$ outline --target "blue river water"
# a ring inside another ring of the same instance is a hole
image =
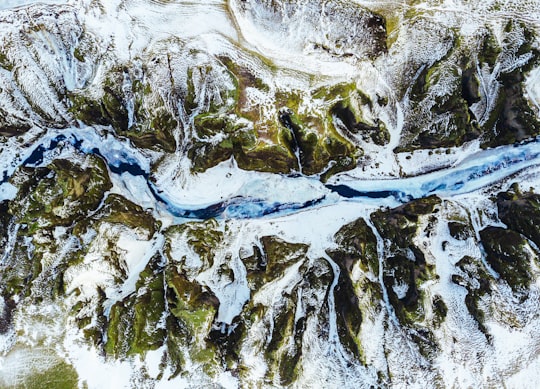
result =
[[[171,198],[166,198],[150,178],[150,166],[146,157],[126,140],[119,140],[111,134],[101,136],[92,128],[79,129],[73,128],[59,133],[43,137],[42,142],[36,145],[20,163],[24,166],[38,166],[46,164],[53,158],[53,151],[66,144],[85,154],[93,154],[103,159],[112,173],[121,174],[127,173],[133,176],[142,176],[154,198],[174,216],[191,219],[206,219],[219,217],[236,218],[254,218],[277,214],[282,215],[319,205],[331,200],[317,193],[315,198],[308,201],[280,203],[271,199],[271,192],[258,198],[235,196],[200,208],[177,204]],[[459,165],[426,174],[408,178],[369,180],[360,180],[345,176],[333,180],[325,186],[335,203],[335,197],[347,201],[367,201],[371,199],[391,199],[401,203],[435,194],[443,196],[466,193],[498,181],[528,167],[540,165],[540,138],[536,138],[528,142],[517,145],[505,146],[494,149],[481,151],[465,160]],[[3,172],[3,183],[9,179],[9,173]]]

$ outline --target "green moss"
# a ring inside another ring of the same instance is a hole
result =
[[[304,259],[308,248],[306,245],[286,242],[274,236],[265,236],[261,238],[262,250],[255,250],[254,257],[246,258],[245,261],[255,263],[252,266],[253,271],[248,272],[248,280],[252,289],[257,290],[266,283],[279,278],[288,267],[295,263]]]
[[[302,102],[302,92],[297,90],[298,91],[277,91],[275,95],[275,99],[276,107],[280,109],[286,108],[294,112],[297,112]]]
[[[174,137],[174,133],[178,127],[178,121],[168,110],[163,107],[159,107],[151,111],[151,115],[140,117],[136,126],[123,133],[130,138],[137,147],[151,149],[156,149],[171,153],[176,150],[176,142]]]
[[[238,164],[241,169],[268,172],[289,172],[297,168],[296,158],[292,156],[290,152],[280,145],[270,145],[240,153],[234,156]]]
[[[149,262],[145,269],[141,274],[137,283],[136,290],[145,290],[145,293],[138,295],[134,307],[133,330],[133,339],[130,345],[130,353],[140,354],[148,350],[154,350],[162,346],[166,335],[164,325],[158,325],[165,311],[164,283],[163,276],[161,269],[157,263],[159,258],[155,258]]]
[[[187,69],[187,89],[183,100],[184,110],[189,116],[195,113],[206,114],[204,113],[217,114],[225,114],[234,112],[234,103],[231,107],[230,101],[238,102],[238,82],[232,73],[223,68],[223,62],[214,68],[213,65],[208,64],[191,67]],[[220,72],[220,78],[230,76],[229,80],[234,84],[233,88],[229,89],[225,87],[220,87],[219,92],[219,98],[215,99],[203,93],[197,97],[196,87],[194,83],[194,73],[197,73],[197,78],[206,77],[212,77],[213,72]],[[202,96],[203,100],[199,101]]]
[[[103,305],[107,297],[104,291],[99,287],[97,287],[97,299],[96,310],[92,313],[87,312],[87,316],[81,316],[81,311],[84,307],[87,301],[79,301],[76,305],[71,308],[71,316],[76,318],[77,326],[82,329],[85,337],[88,340],[97,347],[101,346],[103,334],[103,330],[106,326],[106,318],[104,315]],[[77,294],[81,293],[77,288],[76,293]]]
[[[254,255],[242,259],[246,266],[250,288],[255,294],[264,285],[283,277],[287,268],[293,265],[299,265],[297,271],[301,279],[290,285],[287,292],[283,293],[279,301],[275,301],[271,307],[253,302],[256,297],[245,305],[240,323],[246,328],[241,335],[239,345],[250,335],[250,329],[256,329],[265,333],[263,344],[256,345],[267,362],[265,381],[288,387],[295,382],[302,368],[301,359],[305,341],[304,332],[309,321],[314,320],[321,322],[321,336],[325,336],[327,330],[328,308],[327,303],[319,300],[319,296],[326,300],[329,294],[335,291],[329,288],[334,279],[334,272],[326,259],[320,258],[306,261],[307,246],[284,241],[274,236],[261,238],[261,244],[254,247]],[[353,317],[347,305],[351,299],[347,293],[343,294],[344,288],[336,288],[335,302],[338,321],[344,317],[351,319],[347,323],[353,331],[360,325],[359,316]],[[249,362],[243,360],[239,370],[240,376],[248,375]],[[299,303],[305,316],[296,317]],[[238,348],[234,348],[228,352],[234,355]],[[309,285],[309,292],[305,289],[305,285]],[[339,332],[343,328],[340,321]],[[346,340],[344,333],[342,341]]]
[[[192,168],[193,172],[203,172],[216,165],[231,158],[233,154],[232,148],[228,147],[228,141],[224,144],[212,145],[214,144],[203,142],[195,142],[188,152],[188,156],[192,163]]]
[[[480,133],[476,123],[469,110],[469,102],[465,99],[475,99],[470,95],[473,82],[465,83],[462,78],[456,76],[453,80],[452,92],[443,96],[437,96],[429,112],[423,111],[418,107],[422,105],[429,105],[433,97],[424,93],[418,99],[417,108],[417,116],[407,124],[406,129],[408,133],[409,143],[396,149],[396,152],[408,151],[419,149],[449,147],[459,146],[466,142],[479,137]],[[424,88],[431,86],[435,81],[426,81]],[[473,76],[468,78],[471,80]]]
[[[306,114],[299,115],[300,107],[305,97],[301,91],[287,91],[279,90],[274,93],[276,110],[284,108],[297,113],[288,116],[294,128],[293,132],[298,129],[297,141],[291,133],[291,127],[284,125],[283,116],[280,121],[282,125],[273,118],[263,117],[258,107],[253,107],[248,99],[246,92],[250,87],[269,93],[270,89],[246,67],[226,57],[220,57],[220,61],[226,66],[235,81],[236,89],[232,96],[236,105],[229,107],[223,107],[200,113],[195,119],[194,123],[199,138],[190,148],[188,156],[193,162],[193,171],[201,172],[233,156],[241,168],[249,170],[257,170],[278,173],[288,173],[301,170],[296,161],[295,152],[299,147],[303,173],[314,174],[325,172],[325,178],[332,174],[355,167],[356,148],[338,134],[333,127],[330,115]],[[225,135],[225,139],[218,143],[211,142],[211,138],[218,134]],[[195,92],[188,82],[187,106],[193,98],[188,98]],[[240,117],[253,123],[253,130],[246,130],[245,120],[239,121]],[[340,86],[331,91],[323,91],[319,93],[338,93]]]
[[[109,194],[99,211],[91,218],[94,223],[105,222],[122,224],[133,229],[143,228],[149,232],[149,235],[153,235],[158,227],[156,222],[150,212],[146,211],[141,207],[122,196],[117,194]],[[84,223],[75,227],[75,232],[79,234],[84,226]]]
[[[155,350],[162,346],[166,334],[164,328],[155,327],[164,313],[164,297],[162,289],[154,290],[150,292],[146,293],[138,299],[134,306],[133,331],[133,340],[131,341],[129,353],[138,354],[144,353],[148,350]]]
[[[286,242],[279,238],[272,236],[266,236],[261,238],[261,242],[263,246],[263,249],[266,254],[267,261],[266,272],[270,275],[270,279],[274,279],[279,274],[287,267],[296,260],[302,257],[307,253],[308,247],[307,245]]]
[[[191,222],[180,225],[176,225],[169,228],[164,232],[167,240],[165,251],[169,259],[175,263],[183,263],[184,258],[180,258],[172,257],[171,250],[172,241],[176,239],[180,235],[184,235],[182,239],[186,239],[187,243],[200,258],[205,265],[211,267],[213,263],[214,251],[221,243],[224,237],[223,233],[219,228],[217,221],[214,219],[210,219],[200,222]]]
[[[273,118],[264,117],[261,112],[260,107],[254,105],[249,101],[247,91],[254,88],[264,92],[269,92],[269,87],[259,78],[255,76],[249,68],[228,57],[221,57],[219,58],[229,71],[235,84],[235,90],[231,96],[236,105],[228,109],[227,114],[235,114],[237,117],[246,119],[251,122],[253,126],[257,144],[267,143],[266,140],[277,141],[277,136],[278,126]],[[267,62],[265,58],[261,57],[256,53],[250,53],[261,58],[261,62],[268,72],[276,70]],[[271,170],[276,173],[283,172],[287,172],[290,170]],[[244,163],[244,168],[249,168],[249,164]],[[262,137],[266,142],[260,142]],[[243,147],[244,151],[248,151]],[[238,158],[237,154],[234,158]]]
[[[291,290],[282,296],[279,305],[270,310],[265,306],[248,303],[244,309],[242,322],[245,328],[255,328],[259,325],[264,326],[267,336],[267,342],[260,348],[269,364],[265,380],[274,381],[285,386],[292,384],[298,375],[300,367],[300,359],[302,354],[303,334],[306,324],[306,317],[296,320],[297,305],[302,303],[307,315],[320,315],[324,317],[326,311],[312,309],[309,302],[298,301],[299,285],[291,285]],[[256,293],[262,286],[283,276],[287,268],[301,262],[298,272],[303,275],[306,285],[310,285],[310,289],[324,294],[333,279],[333,273],[327,262],[320,258],[311,263],[305,260],[308,248],[306,245],[287,242],[273,236],[266,236],[261,238],[260,245],[253,248],[253,255],[242,259],[246,266],[250,288]],[[239,351],[233,348],[228,352],[233,355]],[[249,336],[249,333],[243,332],[239,336]],[[242,375],[244,366],[240,366]]]
[[[273,379],[274,374],[278,372],[280,385],[290,385],[293,381],[296,375],[296,368],[301,355],[301,349],[297,346],[301,346],[300,339],[295,339],[294,335],[295,325],[293,304],[288,304],[288,307],[280,311],[274,318],[274,324],[271,336],[270,341],[266,347],[265,353],[266,359],[270,361],[271,365],[268,374],[268,379]],[[287,345],[290,338],[294,339],[299,344],[294,344],[293,349],[288,349]]]
[[[353,167],[355,159],[355,151],[351,144],[346,141],[335,133],[331,133],[325,137],[320,137],[319,133],[313,132],[305,126],[299,117],[289,110],[283,110],[280,114],[280,120],[282,124],[289,133],[283,130],[281,139],[285,144],[292,156],[298,151],[302,170],[302,172],[308,175],[316,174],[321,172],[333,161],[338,160],[342,162],[347,158],[350,162],[349,164],[337,163],[334,166],[334,172],[345,170]]]
[[[44,388],[57,389],[73,389],[78,387],[78,376],[76,370],[70,365],[65,362],[59,362],[49,369],[43,370],[32,370],[32,373],[25,378],[22,384],[16,385],[15,388],[19,389],[40,389]]]
[[[197,132],[198,136],[202,138],[207,137],[211,137],[218,134],[225,132],[226,133],[234,132],[233,124],[227,116],[221,115],[202,114],[195,117],[194,121],[194,125]]]
[[[30,176],[28,180],[18,193],[17,198],[10,205],[10,213],[18,216],[20,222],[31,225],[38,220],[39,227],[62,225],[69,225],[86,215],[90,211],[96,209],[103,197],[105,192],[112,187],[109,179],[106,166],[102,160],[92,155],[85,158],[89,166],[84,168],[79,165],[67,160],[56,160],[44,170],[29,170]],[[74,205],[65,206],[66,201]]]
[[[256,143],[255,134],[245,126],[245,123],[239,123],[237,117],[211,114],[203,114],[195,117],[195,127],[200,139],[194,142],[188,152],[188,156],[192,162],[192,170],[196,172],[202,172],[233,156],[245,166],[245,154],[248,150],[253,149]],[[217,135],[223,136],[217,145],[210,138]]]
[[[396,315],[402,324],[413,326],[425,319],[425,310],[423,302],[424,295],[419,286],[426,281],[433,278],[435,272],[430,265],[426,264],[424,257],[418,250],[414,254],[414,260],[400,254],[391,257],[386,260],[383,279],[387,290],[389,299],[395,310]],[[393,288],[403,284],[407,284],[407,291],[403,297],[398,296]]]
[[[173,315],[169,315],[166,320],[166,329],[167,335],[166,339],[167,353],[167,360],[168,364],[171,368],[172,373],[168,379],[172,379],[178,376],[182,372],[185,365],[185,361],[186,357],[183,352],[186,342],[185,338],[186,336],[185,331],[179,324],[177,319]]]
[[[268,91],[269,89],[268,85],[260,78],[255,76],[250,70],[245,67],[241,66],[233,61],[228,57],[225,62],[226,65],[232,72],[237,79],[238,85],[239,90],[245,92],[246,88],[254,88],[263,91]]]
[[[108,117],[104,111],[105,109],[101,102],[93,100],[82,94],[71,94],[67,94],[71,102],[71,106],[69,110],[76,119],[88,124],[109,125],[110,123]]]
[[[332,283],[334,279],[334,273],[332,268],[326,259],[322,258],[318,258],[312,263],[305,267],[301,266],[300,270],[307,274],[303,277],[311,287],[320,291],[327,291]],[[327,307],[325,307],[318,313],[320,320],[325,320],[326,316],[325,317]]]
[[[184,336],[183,345],[188,347],[190,357],[196,362],[203,364],[207,372],[213,371],[215,365],[218,363],[216,346],[206,340],[210,333],[219,302],[209,291],[203,290],[202,286],[196,282],[189,281],[186,276],[178,272],[176,268],[169,266],[166,270],[166,280],[169,291],[167,295],[168,305],[170,311],[175,318],[174,325],[180,327]]]
[[[179,319],[183,322],[184,326],[193,337],[200,330],[208,332],[218,304],[216,299],[209,291],[203,290],[202,286],[196,282],[189,281],[185,275],[180,273],[174,267],[167,267],[166,276],[167,285],[174,294],[168,293],[169,305],[170,311]]]
[[[382,146],[388,143],[390,139],[390,134],[385,125],[381,122],[377,122],[377,125],[370,125],[361,121],[353,111],[347,101],[338,101],[331,109],[331,113],[337,117],[345,126],[347,130],[353,134],[361,135],[366,142],[370,140],[374,143]],[[366,105],[372,105],[371,100],[367,100],[370,102]]]
[[[161,97],[153,96],[151,85],[131,76],[128,68],[116,67],[110,69],[103,84],[103,94],[99,100],[89,97],[87,91],[81,91],[74,93],[68,93],[68,97],[71,103],[69,110],[75,118],[87,124],[110,125],[121,135],[130,138],[137,147],[161,150],[168,152],[174,152],[176,148],[174,133],[178,127],[178,120],[173,111],[169,110]],[[134,104],[134,123],[129,123],[127,104],[131,98]],[[129,93],[123,90],[124,77],[131,77],[132,87]]]
[[[478,61],[480,65],[487,65],[490,67],[494,67],[502,51],[500,46],[498,45],[494,36],[489,30],[485,35],[483,39],[479,50],[478,51]]]
[[[371,219],[383,239],[390,241],[392,255],[385,260],[383,272],[383,279],[390,302],[394,308],[397,317],[402,324],[414,327],[425,320],[424,295],[420,286],[425,282],[437,277],[432,265],[426,263],[422,250],[415,246],[413,239],[417,233],[419,217],[423,215],[428,215],[436,212],[436,206],[440,203],[440,199],[435,196],[431,196],[423,199],[414,200],[397,208],[385,211],[381,210],[372,214]],[[395,289],[406,287],[405,296],[398,296]],[[430,348],[427,343],[425,347]]]
[[[424,64],[412,86],[409,95],[411,111],[409,117],[405,122],[400,146],[396,148],[395,152],[403,152],[417,149],[454,147],[480,137],[485,130],[476,123],[482,118],[476,118],[469,108],[481,99],[479,78],[477,72],[476,54],[469,47],[462,47],[460,38],[454,38],[454,43],[449,51],[440,59],[430,64]],[[441,96],[441,90],[446,92]]]
[[[303,304],[307,316],[318,315],[318,320],[327,320],[327,307],[323,305],[322,309],[314,309],[309,302],[298,300],[300,284],[292,286],[290,293],[284,294],[278,307],[271,310],[259,305],[250,308],[246,326],[252,323],[263,322],[268,334],[264,349],[265,358],[268,362],[268,368],[265,380],[278,382],[280,385],[287,386],[295,382],[301,368],[301,357],[305,340],[304,333],[308,317],[303,317],[296,320],[296,311],[298,304]],[[327,261],[323,259],[316,259],[311,264],[300,267],[299,272],[303,275],[304,281],[316,293],[323,293],[327,291],[333,280],[333,272]],[[283,242],[273,240],[272,244],[283,244]],[[292,248],[286,245],[282,247],[288,251]],[[337,306],[337,311],[341,310],[341,306]],[[271,324],[266,320],[271,319]]]
[[[137,281],[137,289],[142,292],[129,296],[113,305],[110,312],[107,330],[107,340],[104,347],[106,354],[118,357],[134,354],[143,354],[149,350],[155,350],[162,346],[167,335],[164,322],[160,323],[166,310],[164,288],[163,271],[159,264],[159,257],[154,257],[149,262]]]
[[[3,272],[2,279],[3,283],[2,294],[5,296],[12,296],[19,295],[23,294],[23,291],[28,288],[28,277],[32,275],[32,273],[22,274],[21,275],[22,271],[11,266],[3,268]]]
[[[125,105],[124,99],[121,94],[110,86],[108,86],[106,80],[106,85],[104,88],[104,94],[101,100],[103,112],[113,127],[123,131],[128,131],[128,112]],[[119,85],[115,85],[117,88]]]
[[[109,315],[108,327],[107,328],[107,340],[104,347],[105,353],[112,356],[118,357],[120,353],[124,353],[127,351],[127,347],[121,348],[121,344],[122,338],[128,329],[126,323],[122,320],[122,316],[125,311],[125,307],[120,303],[115,303],[111,308]]]
[[[390,135],[385,125],[381,122],[377,120],[375,124],[369,124],[363,119],[359,108],[363,107],[372,111],[374,105],[370,97],[361,91],[357,89],[354,83],[348,84],[338,84],[334,86],[322,88],[314,92],[314,98],[320,98],[327,102],[330,108],[325,119],[331,124],[327,126],[331,129],[331,137],[337,139],[343,144],[347,145],[347,151],[342,150],[338,154],[352,156],[349,142],[341,137],[334,128],[333,120],[333,116],[337,117],[344,125],[348,132],[356,136],[361,136],[364,141],[368,142],[372,142],[378,145],[384,145],[388,143]]]
[[[326,86],[313,91],[312,96],[316,99],[322,99],[329,102],[348,101],[353,94],[357,91],[356,84],[354,83],[341,83],[330,86]]]
[[[531,257],[530,252],[525,248],[529,246],[525,237],[516,232],[497,227],[488,227],[480,232],[482,244],[486,252],[486,260],[490,265],[514,290],[518,290],[529,287],[532,276],[530,267]]]
[[[83,163],[57,159],[46,168],[20,168],[10,180],[19,188],[18,194],[5,210],[7,215],[13,215],[13,221],[19,223],[14,251],[7,261],[2,276],[5,287],[3,289],[8,296],[16,294],[33,295],[34,299],[55,298],[64,293],[63,274],[69,265],[78,261],[82,250],[75,249],[59,258],[52,264],[41,265],[44,259],[55,255],[57,248],[56,241],[53,237],[53,229],[58,226],[64,226],[69,230],[73,224],[86,220],[87,215],[98,207],[105,193],[111,186],[105,165],[101,160],[93,156],[86,156]],[[27,238],[39,236],[29,244]],[[36,282],[42,274],[43,278]]]
[[[74,57],[80,62],[85,62],[85,58],[83,53],[79,47],[75,47],[73,54]]]
[[[466,101],[468,106],[470,106],[480,101],[481,100],[480,87],[480,81],[475,69],[471,67],[464,70],[462,74],[461,82],[462,98]]]
[[[193,69],[189,68],[187,72],[187,89],[186,94],[184,98],[183,104],[185,112],[189,115],[196,109],[198,105],[196,101],[195,87],[193,83]]]
[[[540,134],[540,122],[538,121],[534,112],[530,107],[524,95],[524,89],[523,84],[524,80],[523,73],[524,69],[518,69],[510,73],[504,74],[500,76],[502,86],[499,92],[495,106],[491,113],[489,118],[483,126],[483,129],[486,134],[482,147],[493,147],[505,144],[511,144],[534,136]]]
[[[358,262],[361,269],[365,272],[371,271],[375,275],[379,274],[379,269],[376,238],[371,229],[364,220],[361,218],[344,226],[337,232],[334,238],[339,248],[329,253],[343,271],[351,273],[353,266]]]
[[[285,129],[272,118],[262,117],[258,107],[251,107],[246,94],[247,89],[254,88],[269,92],[269,88],[246,68],[228,58],[219,58],[230,71],[236,82],[237,90],[235,107],[216,113],[212,111],[199,114],[195,120],[195,127],[201,140],[195,143],[188,156],[194,161],[194,171],[203,171],[212,166],[233,156],[241,168],[251,170],[259,170],[280,173],[288,173],[294,170],[298,171],[295,154],[299,146],[303,172],[307,174],[321,173],[333,161],[337,162],[326,172],[326,176],[354,167],[356,149],[333,129],[330,115],[291,114],[285,121],[289,119],[298,133],[297,141],[293,140],[295,134],[291,134],[291,127],[285,125]],[[279,90],[274,93],[276,110],[286,108],[292,112],[298,112],[304,98],[301,91],[287,91]],[[245,118],[253,123],[253,131],[240,131],[245,135],[239,136],[240,132],[236,123],[239,118]],[[217,134],[226,134],[229,139],[219,144],[209,144],[205,139]],[[284,121],[282,116],[280,120],[283,126]],[[325,93],[340,93],[335,91]]]
[[[362,313],[359,306],[359,300],[356,294],[352,279],[352,273],[342,270],[339,277],[337,285],[335,289],[335,302],[337,318],[338,334],[341,341],[348,350],[360,360],[362,357],[361,352],[362,346],[360,339],[360,334],[362,321]]]

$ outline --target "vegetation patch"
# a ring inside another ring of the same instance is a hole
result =
[[[540,61],[540,51],[531,44],[535,40],[534,33],[523,23],[511,21],[507,24],[505,31],[506,35],[502,43],[503,47],[508,46],[513,50],[512,41],[516,33],[523,36],[523,43],[512,55],[526,59],[523,63],[509,71],[501,72],[498,79],[500,86],[495,105],[482,129],[485,134],[482,145],[484,147],[493,147],[505,144],[510,144],[524,140],[540,134],[540,122],[525,97],[525,88],[524,83],[525,75],[533,69]],[[492,61],[498,51],[492,49],[486,51],[485,56],[478,59],[487,65]],[[484,46],[489,48],[492,44],[489,39]]]
[[[143,354],[149,350],[155,350],[163,345],[166,334],[164,318],[165,302],[163,273],[159,263],[159,257],[153,257],[139,277],[136,286],[139,293],[129,296],[113,305],[110,312],[107,327],[107,335],[104,347],[105,353],[119,358],[134,354]]]
[[[502,192],[497,195],[497,206],[500,219],[511,229],[518,232],[535,243],[537,247],[540,247],[540,195],[530,192],[522,193],[516,183],[512,189],[506,192]]]
[[[498,227],[488,227],[480,231],[481,240],[486,253],[486,259],[490,265],[514,290],[519,289],[528,289],[531,281],[531,268],[530,266],[532,258],[530,247],[525,237],[514,231],[505,229]]]
[[[47,369],[41,370],[37,367],[30,372],[24,379],[22,383],[16,385],[13,389],[40,389],[44,388],[65,389],[72,389],[78,387],[78,376],[76,370],[70,365],[63,361],[58,361],[58,363]]]

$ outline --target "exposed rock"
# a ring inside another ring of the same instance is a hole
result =
[[[499,218],[511,229],[518,232],[532,241],[540,248],[540,195],[532,193],[523,193],[513,190],[511,191],[499,193],[497,197],[497,203]]]
[[[504,30],[507,34],[502,46],[510,46],[509,50],[512,54],[505,54],[523,58],[520,65],[507,71],[502,71],[498,78],[500,86],[494,108],[489,114],[489,119],[483,124],[482,128],[485,133],[483,147],[492,147],[504,144],[509,144],[528,139],[540,133],[540,122],[525,97],[524,76],[538,64],[540,53],[531,43],[534,35],[524,24],[510,21]],[[519,34],[523,36],[522,44],[518,47],[513,46],[515,37],[511,37],[512,34]],[[486,61],[491,61],[488,57]]]
[[[534,256],[526,238],[516,232],[497,227],[488,227],[479,232],[486,255],[486,259],[492,268],[514,289],[521,289],[528,288],[531,280],[531,261]]]
[[[492,278],[481,262],[475,260],[469,256],[465,256],[456,263],[456,267],[460,270],[460,274],[456,274],[452,275],[452,282],[467,289],[467,294],[465,297],[465,304],[470,314],[475,320],[481,332],[487,336],[490,336],[484,324],[485,320],[485,313],[480,304],[481,299],[487,294],[491,292],[491,284]]]
[[[422,215],[427,215],[435,212],[435,207],[442,201],[436,196],[432,196],[421,199],[414,200],[396,208],[386,211],[377,211],[371,215],[374,224],[382,237],[389,240],[393,249],[408,249],[412,244],[412,239],[418,228],[418,218]]]

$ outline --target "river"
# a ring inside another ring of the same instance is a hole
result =
[[[345,173],[331,178],[326,185],[321,183],[318,178],[300,175],[281,175],[252,172],[245,179],[240,189],[224,198],[217,190],[213,199],[203,204],[182,202],[172,191],[156,184],[151,175],[149,158],[130,144],[128,140],[118,138],[111,132],[101,133],[93,127],[73,128],[61,130],[49,130],[40,140],[20,153],[19,162],[12,161],[9,168],[0,173],[4,176],[3,183],[7,182],[17,166],[37,167],[46,165],[59,155],[59,149],[69,147],[83,153],[97,155],[107,163],[111,174],[116,174],[122,180],[137,177],[144,179],[146,186],[158,204],[176,217],[201,220],[215,218],[241,219],[283,215],[318,206],[334,204],[341,201],[393,203],[397,204],[432,195],[447,197],[470,192],[497,182],[527,168],[540,165],[540,137],[520,144],[503,146],[474,153],[457,165],[413,177],[388,179],[364,180],[351,177]],[[305,186],[302,198],[294,198],[295,186]],[[284,201],[283,188],[290,190],[291,196]],[[281,184],[279,189],[268,180]]]

